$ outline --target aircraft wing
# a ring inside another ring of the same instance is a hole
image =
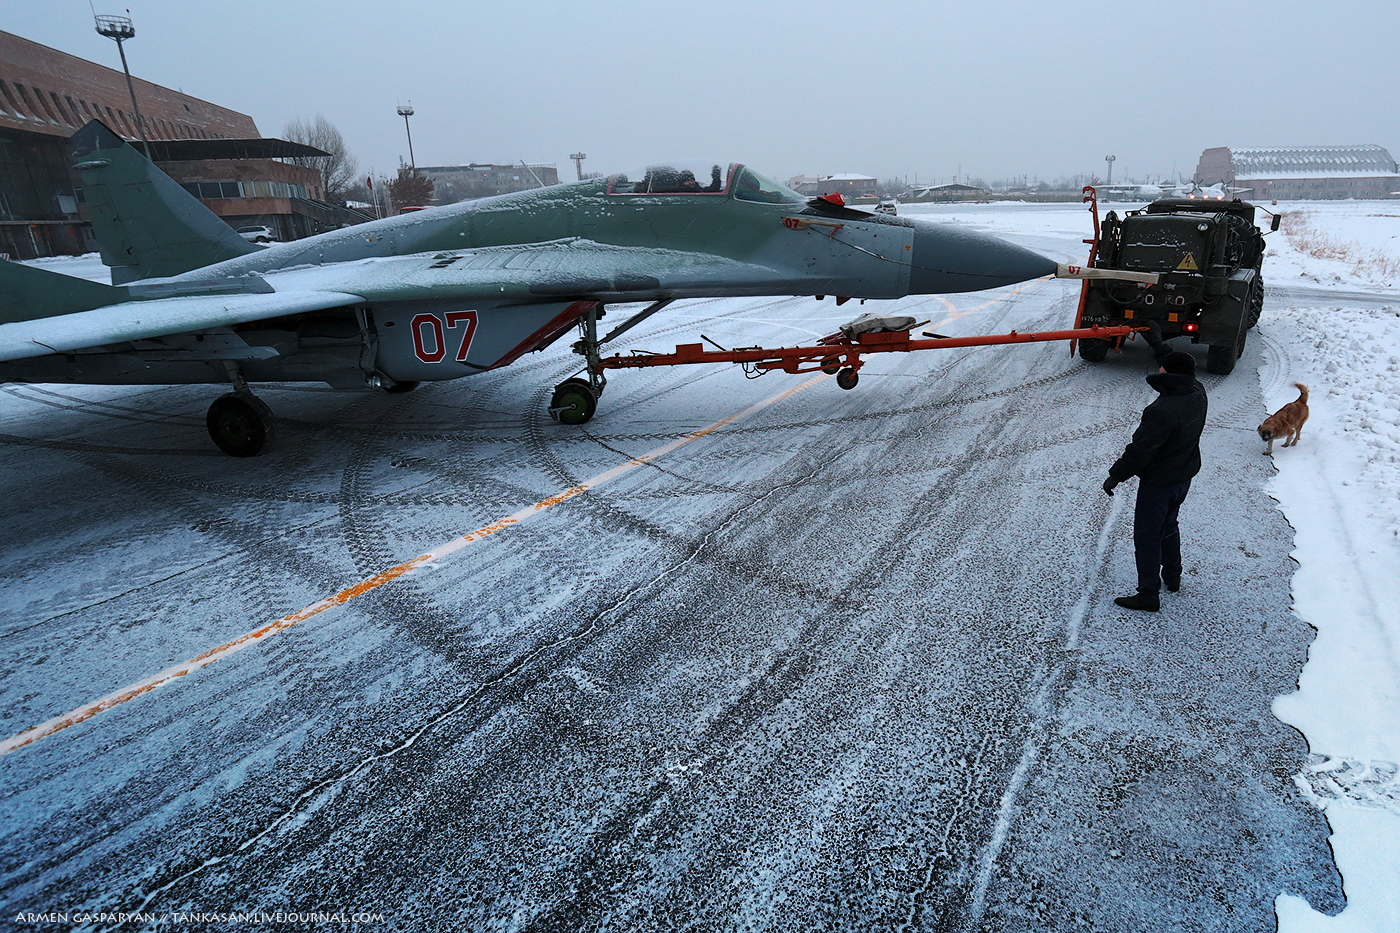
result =
[[[269,294],[246,294],[223,296],[191,296],[117,303],[83,311],[10,323],[0,324],[0,361],[17,360],[123,342],[205,330],[274,317],[359,303],[357,296],[326,291],[288,292]]]
[[[350,305],[431,299],[463,302],[464,309],[481,302],[531,303],[576,298],[623,301],[653,298],[790,293],[791,289],[820,291],[821,279],[786,276],[768,267],[700,253],[640,247],[620,247],[570,240],[542,244],[373,258],[266,273],[253,283],[262,290],[248,294],[248,283],[236,282],[237,294],[219,294],[220,282],[205,273],[138,282],[118,289],[91,284],[111,297],[133,298],[64,314],[36,306],[29,319],[0,323],[0,362],[205,330]],[[26,294],[38,306],[55,279],[71,279],[31,267],[5,264],[4,279],[18,274],[38,281]]]
[[[587,298],[608,301],[642,300],[655,297],[718,297],[758,293],[783,294],[796,287],[801,294],[821,283],[818,277],[797,276],[760,264],[729,259],[709,253],[645,247],[612,246],[574,238],[522,246],[497,247],[375,258],[266,276],[280,290],[285,285],[297,289],[325,287],[357,295],[366,302],[450,298],[517,302],[565,298]]]

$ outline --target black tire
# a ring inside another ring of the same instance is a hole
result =
[[[590,421],[596,411],[597,397],[589,383],[581,379],[569,379],[556,386],[551,401],[549,412],[553,419],[563,424],[580,425]]]
[[[419,381],[402,381],[383,386],[383,391],[393,394],[399,394],[411,392],[418,387],[422,383]]]
[[[1247,327],[1252,328],[1256,326],[1262,314],[1264,299],[1264,288],[1261,276],[1256,275],[1247,298]]]
[[[836,376],[837,385],[844,390],[850,390],[855,388],[859,381],[859,375],[856,370],[849,368],[844,368]]]
[[[821,362],[821,370],[828,375],[835,375],[840,371],[841,367],[840,358],[835,356],[823,358]]]
[[[1108,341],[1095,338],[1084,338],[1079,341],[1078,347],[1081,358],[1087,362],[1094,363],[1102,362],[1107,356],[1110,346]]]
[[[206,414],[206,425],[211,439],[226,454],[236,457],[253,457],[264,451],[275,439],[274,419],[268,406],[254,396],[231,393],[214,400]]]
[[[1242,340],[1241,349],[1237,352],[1236,347],[1229,345],[1218,346],[1214,345],[1208,347],[1206,368],[1208,373],[1219,375],[1228,375],[1233,371],[1237,359],[1242,351]]]

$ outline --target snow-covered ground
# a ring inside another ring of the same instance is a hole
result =
[[[1297,780],[1328,816],[1337,863],[1344,879],[1349,907],[1337,918],[1323,918],[1297,899],[1283,895],[1277,904],[1281,932],[1400,930],[1400,784],[1400,602],[1385,588],[1400,577],[1400,273],[1400,202],[1337,202],[1280,205],[1279,211],[1307,211],[1309,228],[1352,255],[1350,260],[1317,257],[1301,252],[1290,238],[1274,236],[1265,267],[1269,286],[1325,286],[1337,294],[1322,306],[1274,297],[1259,328],[1271,347],[1259,376],[1270,411],[1295,398],[1294,381],[1309,386],[1311,415],[1298,446],[1274,452],[1279,473],[1269,488],[1295,529],[1294,611],[1319,630],[1297,693],[1277,699],[1275,713],[1304,732],[1312,753],[1308,771]],[[1351,300],[1348,289],[1387,293],[1395,299],[1373,304]]]
[[[1295,530],[1293,610],[1318,630],[1297,692],[1275,700],[1275,714],[1305,733],[1312,756],[1295,783],[1326,814],[1348,901],[1346,910],[1332,919],[1315,912],[1300,898],[1281,894],[1275,907],[1284,933],[1400,930],[1400,854],[1393,843],[1400,835],[1400,612],[1383,587],[1400,577],[1400,272],[1400,202],[1310,202],[1278,205],[1278,212],[1306,212],[1309,241],[1327,246],[1327,257],[1308,254],[1284,232],[1272,234],[1264,270],[1269,293],[1256,338],[1263,342],[1259,377],[1266,405],[1271,412],[1296,396],[1295,381],[1309,386],[1312,414],[1297,447],[1273,449],[1277,474],[1268,489]],[[909,207],[907,211],[1005,234],[1061,240],[1085,227],[1084,212],[1076,205],[995,205]],[[54,270],[104,281],[106,271],[95,255],[42,263]]]
[[[1281,933],[1400,930],[1400,747],[1400,601],[1384,588],[1400,577],[1400,201],[1308,201],[1266,206],[1304,222],[1271,234],[1263,272],[1269,291],[1258,332],[1268,347],[1258,376],[1269,412],[1298,397],[1294,382],[1309,386],[1311,415],[1298,446],[1273,451],[1278,473],[1269,489],[1295,530],[1293,600],[1296,613],[1319,631],[1297,693],[1276,700],[1275,714],[1305,733],[1312,753],[1308,769],[1295,780],[1328,817],[1337,864],[1345,880],[1348,908],[1335,919],[1316,914],[1299,898],[1282,895],[1277,904]],[[1058,234],[1074,229],[1080,215],[1060,209],[1029,212],[1025,205],[1007,204],[905,208],[1002,232]],[[1100,209],[1124,212],[1138,205],[1106,203]],[[1267,230],[1268,214],[1256,218]]]

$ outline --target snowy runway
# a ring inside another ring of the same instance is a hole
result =
[[[543,408],[551,385],[578,368],[562,345],[501,371],[398,396],[270,386],[260,391],[283,423],[278,447],[252,462],[212,454],[201,427],[209,390],[9,385],[0,396],[0,481],[11,542],[0,559],[3,734],[14,735],[399,568],[399,572],[240,652],[0,757],[7,834],[0,850],[4,912],[322,910],[380,913],[393,929],[1099,929],[1273,929],[1275,898],[1287,892],[1333,914],[1344,904],[1324,818],[1293,779],[1308,765],[1308,743],[1272,713],[1274,698],[1294,691],[1314,632],[1289,609],[1293,534],[1265,490],[1273,471],[1253,432],[1266,407],[1255,376],[1268,344],[1253,338],[1235,375],[1205,378],[1212,404],[1204,470],[1184,510],[1186,581],[1157,617],[1118,611],[1110,599],[1132,589],[1130,490],[1110,501],[1098,487],[1150,397],[1144,346],[1090,367],[1052,345],[872,357],[855,391],[780,375],[750,382],[732,367],[656,369],[614,375],[594,421],[578,429],[552,424]],[[808,298],[687,302],[629,334],[629,345],[663,351],[702,332],[723,345],[794,342],[860,313]],[[1041,281],[1014,291],[887,303],[957,335],[1065,326],[1078,289]],[[1084,216],[1027,209],[988,216],[988,228],[1061,259],[1081,258]],[[491,528],[441,560],[415,559]]]

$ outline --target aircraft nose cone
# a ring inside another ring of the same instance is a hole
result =
[[[973,291],[1009,285],[1055,273],[1057,263],[1032,251],[989,235],[939,224],[917,221],[911,256],[910,294],[934,294]]]

